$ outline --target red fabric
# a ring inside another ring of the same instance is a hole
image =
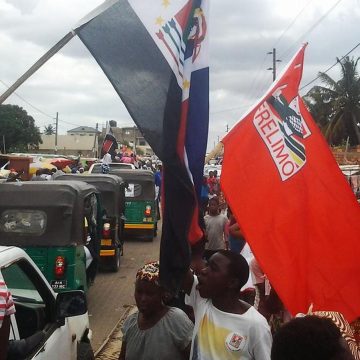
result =
[[[305,161],[297,157],[298,164],[294,160],[295,156],[284,141],[284,134],[278,126],[284,126],[286,117],[281,117],[281,111],[276,110],[273,99],[269,96],[282,94],[288,103],[298,96],[298,87],[301,80],[305,45],[296,55],[284,73],[273,85],[269,92],[261,100],[233,129],[223,140],[224,146],[224,157],[221,178],[221,185],[231,208],[245,236],[261,266],[275,289],[291,313],[306,312],[312,303],[315,310],[328,310],[341,312],[350,322],[360,315],[360,216],[360,208],[357,202],[318,128],[303,104],[302,99],[298,98],[299,109],[304,120],[300,129],[302,136],[294,131],[287,139],[305,149]]]

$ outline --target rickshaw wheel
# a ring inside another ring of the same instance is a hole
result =
[[[120,267],[120,260],[121,252],[119,248],[117,247],[115,251],[115,256],[110,259],[109,260],[109,267],[110,271],[114,272],[118,272],[118,271]]]

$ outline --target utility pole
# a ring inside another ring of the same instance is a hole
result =
[[[96,131],[94,141],[93,149],[93,153],[94,157],[98,158],[97,157],[98,149],[97,139],[98,135],[98,128],[99,124],[97,122],[96,124]]]
[[[134,150],[133,151],[135,156],[136,154],[136,131],[137,127],[135,125],[133,129],[134,129]]]
[[[55,154],[57,154],[58,137],[58,111],[56,114],[55,133]]]
[[[281,60],[277,59],[276,58],[276,50],[277,49],[273,48],[273,51],[266,53],[268,54],[272,54],[273,56],[273,66],[267,69],[268,70],[272,70],[273,77],[273,81],[275,81],[276,77],[276,64],[277,62],[281,62]]]

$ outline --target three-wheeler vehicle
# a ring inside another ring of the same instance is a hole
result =
[[[99,214],[98,190],[93,186],[83,182],[46,181],[40,182],[5,183],[0,185],[0,245],[21,247],[25,250],[42,272],[54,290],[58,292],[68,290],[82,290],[87,291],[88,287],[94,280],[97,270],[100,246],[98,225],[101,220]]]
[[[157,232],[157,226],[158,216],[155,195],[155,185],[153,172],[149,170],[140,170],[110,169],[110,174],[114,174],[122,178],[126,184],[125,193],[125,235],[138,235],[142,236],[148,240],[152,241]]]
[[[121,177],[107,174],[91,174],[87,175],[71,174],[63,174],[55,177],[55,180],[66,181],[83,181],[96,187],[100,194],[101,200],[102,213],[101,232],[99,236],[101,240],[100,247],[100,264],[101,268],[106,268],[112,271],[117,272],[120,266],[120,258],[123,253],[123,249],[125,201],[125,184]]]

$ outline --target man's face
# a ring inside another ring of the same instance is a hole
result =
[[[214,299],[215,298],[222,295],[227,289],[230,277],[228,269],[230,261],[226,257],[219,253],[214,253],[216,254],[212,255],[205,267],[203,268],[198,276],[199,283],[197,287],[199,291],[201,297]]]

